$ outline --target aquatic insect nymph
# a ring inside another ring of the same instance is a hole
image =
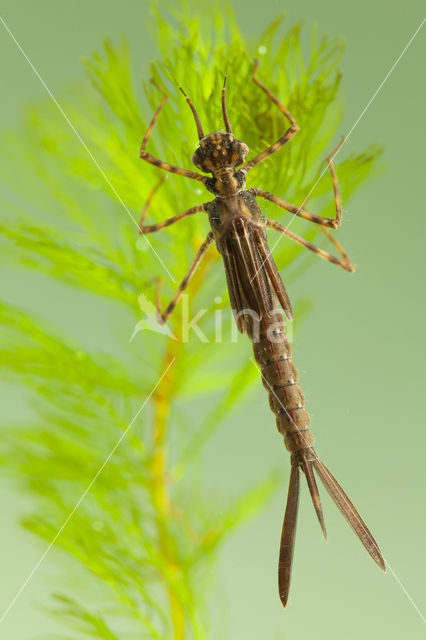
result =
[[[278,574],[280,597],[284,607],[288,601],[299,497],[299,483],[300,469],[304,473],[316,513],[325,536],[326,532],[319,493],[315,477],[316,473],[339,509],[375,562],[385,571],[385,564],[377,544],[360,516],[341,487],[318,457],[310,429],[310,418],[304,406],[304,397],[298,383],[298,376],[286,335],[283,315],[278,309],[279,304],[288,318],[292,318],[291,303],[267,244],[266,227],[273,228],[321,257],[351,272],[354,268],[346,253],[326,228],[336,229],[341,224],[341,204],[337,179],[332,160],[336,150],[326,158],[333,183],[336,218],[328,218],[313,214],[261,189],[245,189],[245,177],[248,172],[280,149],[297,134],[299,128],[293,116],[256,77],[257,62],[251,78],[290,122],[290,126],[278,140],[258,155],[244,164],[249,151],[247,146],[234,138],[226,107],[225,83],[222,92],[222,110],[226,133],[216,132],[205,136],[195,107],[183,91],[194,116],[200,145],[192,157],[195,166],[208,176],[171,165],[155,158],[145,150],[155,124],[167,100],[167,94],[161,88],[163,98],[142,141],[140,157],[163,170],[202,182],[215,197],[212,201],[194,207],[161,223],[145,226],[146,206],[140,222],[140,233],[151,233],[201,212],[207,212],[211,229],[193,261],[176,294],[163,313],[158,307],[159,318],[165,323],[175,307],[209,247],[214,241],[223,261],[231,305],[239,331],[247,334],[253,343],[253,350],[279,431],[291,456],[291,469],[288,495],[280,546]],[[263,198],[296,215],[318,225],[339,253],[337,257],[307,241],[276,222],[263,217],[257,201]]]

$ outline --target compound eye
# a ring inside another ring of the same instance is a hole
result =
[[[194,153],[192,157],[192,162],[194,165],[202,170],[203,165],[204,155],[199,147]]]

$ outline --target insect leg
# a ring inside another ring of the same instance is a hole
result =
[[[151,81],[163,95],[162,100],[153,117],[142,141],[139,157],[151,164],[163,170],[202,182],[205,180],[205,176],[201,174],[181,168],[175,166],[157,159],[147,152],[145,150],[148,141],[151,135],[153,129],[163,108],[168,100],[168,96],[164,89],[158,86],[152,78]]]
[[[344,143],[344,138],[335,150],[328,155],[326,159],[330,172],[333,184],[333,188],[336,213],[336,218],[331,219],[313,214],[300,207],[297,207],[270,193],[260,189],[253,189],[252,192],[257,197],[261,197],[272,202],[278,206],[300,217],[316,224],[336,229],[340,226],[342,217],[341,201],[337,178],[332,159]]]
[[[340,259],[327,252],[289,230],[280,224],[270,219],[265,219],[265,223],[270,227],[276,230],[302,246],[313,252],[320,257],[332,263],[337,265],[350,272],[354,272],[355,268],[349,257],[341,246],[327,229],[320,227],[321,230],[336,248],[343,259]]]
[[[149,208],[155,195],[165,180],[165,177],[162,177],[150,193],[142,212],[139,224],[139,233],[146,235],[155,232],[171,225],[196,213],[206,211],[206,205],[204,204],[196,206],[184,212],[169,219],[153,225],[144,225]]]
[[[165,180],[165,176],[162,176],[158,182],[154,187],[150,193],[142,211],[139,223],[139,232],[143,234],[144,223],[146,219],[147,215],[153,199],[155,195],[164,182]]]
[[[290,121],[291,125],[284,134],[273,144],[257,156],[244,165],[243,169],[248,171],[280,149],[292,138],[294,137],[299,130],[299,127],[291,114],[267,88],[257,79],[256,74],[259,64],[256,60],[252,77],[253,82],[259,87],[278,108],[289,121]]]
[[[149,234],[157,231],[169,226],[186,218],[197,213],[202,212],[206,210],[206,205],[202,204],[191,208],[180,214],[156,224],[152,225],[148,225],[144,226],[142,219],[140,224],[139,229],[141,234]]]
[[[198,251],[191,265],[181,283],[175,295],[163,313],[160,311],[159,304],[159,288],[157,288],[157,308],[159,315],[159,320],[161,324],[164,324],[173,311],[180,299],[183,293],[196,271],[206,252],[212,243],[214,238],[212,232],[209,233]]]

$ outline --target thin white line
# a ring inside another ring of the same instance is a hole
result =
[[[387,559],[383,555],[379,548],[379,551],[385,563],[386,567],[389,567],[391,573],[408,599],[423,621],[426,622],[426,621],[422,613],[393,569]],[[267,384],[270,390],[295,426],[297,426],[284,405],[271,386],[258,365],[254,359],[250,358],[253,364],[260,373],[263,379]],[[349,506],[348,500],[342,491],[339,485],[336,487],[342,500]],[[307,441],[303,433],[299,432],[306,445],[312,447]],[[365,532],[369,533],[361,518],[360,523]],[[315,450],[313,450],[318,461],[320,462]]]
[[[25,52],[0,14],[0,20],[6,30],[20,51],[43,86],[80,142],[88,154],[94,164],[116,197],[139,230],[139,224],[130,211],[105,173],[81,136],[78,132],[68,116],[58,102],[56,98],[43,79]],[[177,282],[176,281],[171,274],[158,254],[155,250],[145,234],[143,236],[151,249],[173,282]]]
[[[346,141],[350,136],[388,79],[425,23],[426,19],[424,17],[420,24],[405,46],[372,96],[345,137]],[[425,618],[420,610],[387,560],[384,558],[386,564],[389,568],[394,578],[423,621],[426,622]],[[321,173],[319,177],[298,209],[299,212],[327,170],[327,166]],[[281,234],[278,239],[269,252],[272,252],[282,238]],[[294,214],[287,225],[285,230],[287,230],[297,214]],[[341,145],[336,151],[337,152],[330,158],[333,159],[341,149]]]
[[[426,620],[421,611],[416,604],[399,578],[391,566],[387,559],[385,559],[387,565],[396,581],[405,594],[408,599],[419,615],[424,623],[426,623]]]
[[[380,91],[387,80],[394,70],[421,29],[426,20],[424,17],[419,26],[411,37],[394,63],[391,67],[383,80],[378,87],[369,101],[348,133],[345,137],[347,140],[351,134],[362,118],[369,107]]]
[[[38,569],[56,542],[62,532],[74,514],[89,492],[99,476],[121,443],[149,400],[173,363],[175,359],[174,357],[159,379],[156,384],[124,431],[88,486],[77,502],[72,510],[52,540],[49,545],[28,576],[0,618],[0,624],[2,623]]]
[[[344,136],[345,142],[350,136],[386,82],[423,26],[426,20],[424,17],[422,21],[405,46],[400,54],[391,67],[382,81],[379,85],[353,125],[346,136]],[[316,187],[328,168],[328,164],[320,174],[318,178],[301,204],[298,208],[297,212],[292,217],[285,228],[286,231],[297,215]],[[275,248],[284,236],[280,234],[277,240],[270,250],[271,255]],[[331,161],[336,157],[343,145],[341,145],[331,157]],[[260,268],[263,266],[263,262]]]

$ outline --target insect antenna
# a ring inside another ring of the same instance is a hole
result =
[[[185,92],[181,86],[179,86],[179,89],[185,97],[188,104],[193,114],[197,129],[197,133],[200,141],[204,136],[204,135],[200,119],[199,118],[198,114],[192,102]]]
[[[227,75],[226,73],[224,80],[224,82],[222,90],[222,108],[223,118],[225,126],[227,133],[233,133],[227,111],[226,106],[226,89]]]

